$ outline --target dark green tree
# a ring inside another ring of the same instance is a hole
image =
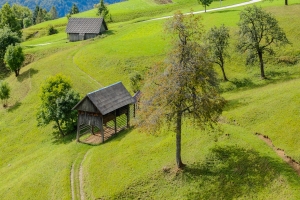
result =
[[[37,4],[33,13],[32,20],[33,18],[33,24],[36,24],[36,19],[37,19],[40,8]]]
[[[58,14],[56,8],[57,7],[52,6],[49,12],[50,13],[50,17],[53,21],[53,19],[57,19],[58,18]]]
[[[70,12],[71,15],[79,13],[79,9],[76,4],[73,4]]]
[[[6,26],[8,26],[12,31],[17,33],[20,38],[22,35],[21,29],[21,25],[19,21],[18,21],[11,8],[9,4],[7,3],[5,3],[1,9],[0,12],[0,28],[2,28]]]
[[[205,11],[206,13],[206,7],[207,7],[214,1],[212,0],[198,0],[198,3],[202,5],[203,7],[204,5]]]
[[[70,79],[63,75],[59,74],[55,76],[49,77],[41,87],[40,97],[41,99],[41,105],[38,111],[37,116],[38,126],[46,126],[52,122],[56,125],[52,126],[56,129],[58,129],[61,136],[65,136],[68,132],[72,131],[76,128],[77,112],[71,109],[78,103],[80,99],[79,94],[72,89]]]
[[[166,25],[166,29],[168,33],[172,33],[174,39],[171,44],[175,44],[170,52],[166,63],[160,63],[153,67],[147,75],[145,80],[145,84],[142,90],[142,95],[138,113],[139,125],[146,131],[152,132],[159,129],[162,124],[166,121],[173,128],[176,135],[176,163],[178,168],[184,167],[181,157],[181,143],[182,123],[184,116],[193,118],[192,122],[200,127],[204,127],[207,124],[211,124],[216,122],[221,112],[225,102],[218,92],[218,82],[212,64],[209,60],[206,48],[201,45],[201,40],[203,27],[200,23],[199,18],[192,15],[185,16],[181,13],[176,13],[172,19]]]
[[[97,15],[102,17],[105,18],[109,13],[109,11],[107,7],[104,3],[104,0],[100,0],[100,3],[97,8]]]
[[[12,45],[10,45],[6,48],[6,52],[4,57],[4,61],[6,65],[7,68],[15,72],[15,73],[16,78],[19,74],[20,70],[25,58],[23,51],[21,46],[17,45],[16,46]]]
[[[258,58],[260,64],[261,78],[266,79],[264,68],[263,54],[275,55],[272,46],[280,46],[290,44],[282,28],[280,28],[278,22],[271,14],[256,6],[251,6],[253,7],[248,7],[240,13],[240,20],[238,24],[239,28],[239,38],[237,46],[237,50],[243,53],[248,52],[247,63],[253,63]]]
[[[0,29],[0,67],[3,66],[4,68],[0,68],[2,70],[7,70],[5,69],[4,64],[4,57],[6,50],[6,48],[10,45],[14,45],[21,42],[21,40],[17,33],[11,31],[11,29],[7,27],[3,27],[3,29]]]
[[[35,22],[37,24],[41,23],[41,22],[45,21],[44,18],[44,13],[43,9],[39,9]]]
[[[3,104],[3,107],[6,107],[8,103],[8,99],[10,98],[10,94],[11,90],[7,82],[3,81],[0,81],[0,98]]]
[[[225,63],[225,58],[229,56],[227,50],[229,46],[229,37],[230,37],[229,33],[229,29],[223,24],[219,28],[215,27],[211,28],[207,34],[206,38],[207,40],[208,46],[211,56],[211,61],[219,65],[222,71],[224,81],[228,81],[227,76],[226,76],[224,67]]]

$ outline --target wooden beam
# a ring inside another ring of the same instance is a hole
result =
[[[130,108],[128,104],[127,106],[127,128],[131,127],[130,126]]]
[[[77,133],[76,140],[78,142],[80,142],[79,138],[80,130],[80,117],[78,113],[77,129]]]
[[[117,113],[115,109],[114,113],[115,117],[114,119],[114,123],[115,135],[117,132]]]

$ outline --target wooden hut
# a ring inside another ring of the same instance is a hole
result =
[[[109,122],[113,122],[114,126],[108,128],[113,129],[114,133],[118,132],[117,118],[121,116],[126,116],[126,121],[120,124],[124,126],[129,127],[130,115],[130,105],[135,103],[135,100],[129,93],[121,82],[119,82],[109,86],[87,94],[81,101],[74,106],[73,110],[77,110],[78,112],[77,137],[77,141],[79,141],[80,133],[82,125],[87,125],[93,127],[97,127],[100,131],[102,138],[102,142],[104,142],[104,138],[106,126]]]
[[[107,26],[103,18],[70,18],[67,25],[66,32],[67,32],[69,41],[73,42],[74,41],[86,40],[87,39],[93,38],[101,34],[107,30],[108,30]]]

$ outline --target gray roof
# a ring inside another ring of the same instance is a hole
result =
[[[103,18],[70,18],[67,25],[66,32],[69,33],[94,33],[99,34],[102,23],[107,31],[107,27],[105,21],[104,22]]]
[[[123,82],[119,82],[114,84],[98,90],[87,94],[87,96],[76,105],[73,109],[76,109],[85,98],[89,98],[94,105],[95,105],[102,115],[103,115],[107,114],[124,106],[135,103],[135,99],[131,96],[122,83]]]

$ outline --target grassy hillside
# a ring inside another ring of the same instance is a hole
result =
[[[293,66],[280,61],[293,58],[299,59],[299,25],[296,19],[299,17],[300,5],[294,0],[289,0],[290,6],[282,6],[283,2],[279,1],[258,3],[274,14],[279,21],[293,45],[277,51],[279,55],[274,59],[269,58],[266,67],[267,80],[259,80],[259,70],[257,66],[249,67],[245,66],[244,57],[234,52],[239,11],[244,8],[237,8],[211,13],[203,14],[203,23],[207,29],[214,25],[226,24],[231,29],[231,58],[225,66],[230,82],[220,84],[228,104],[223,114],[219,128],[214,131],[202,131],[191,128],[189,121],[185,121],[183,139],[183,161],[189,165],[184,171],[175,171],[175,137],[165,126],[160,135],[140,132],[134,129],[126,130],[99,147],[75,143],[75,134],[60,139],[50,125],[39,129],[35,117],[39,101],[39,87],[48,76],[60,73],[70,76],[74,87],[82,96],[91,91],[121,80],[130,91],[128,76],[134,71],[144,72],[156,62],[163,60],[170,47],[168,37],[162,32],[165,20],[135,23],[150,18],[153,10],[158,12],[152,15],[163,16],[167,15],[174,9],[189,10],[192,4],[182,0],[169,5],[158,5],[150,1],[129,1],[109,6],[118,22],[109,24],[109,31],[105,36],[87,41],[69,43],[63,30],[67,20],[63,19],[44,23],[26,30],[25,33],[38,32],[36,37],[22,43],[26,54],[31,54],[35,61],[21,69],[21,74],[17,79],[12,75],[4,79],[12,86],[12,97],[9,101],[9,109],[0,108],[0,175],[0,199],[72,199],[72,189],[76,200],[80,198],[80,165],[83,178],[83,189],[86,199],[135,199],[274,199],[300,199],[300,180],[292,168],[281,160],[271,148],[253,134],[257,132],[267,135],[273,140],[275,145],[286,150],[287,154],[300,161],[299,153],[299,94],[297,89],[300,79],[299,62]],[[59,34],[51,36],[43,36],[42,32],[49,23],[61,28]],[[83,16],[94,16],[94,10],[79,14]],[[222,5],[240,2],[227,0]],[[217,7],[220,2],[214,2],[211,7]],[[139,18],[134,20],[136,11]]]

